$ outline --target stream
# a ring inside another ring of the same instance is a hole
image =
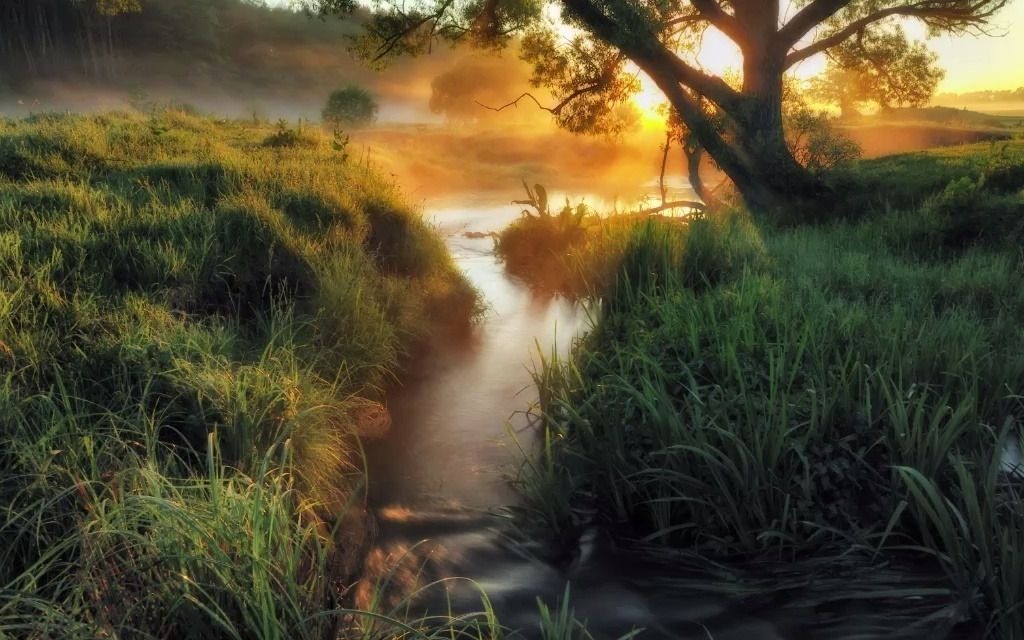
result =
[[[652,558],[637,557],[615,549],[599,532],[583,531],[569,552],[513,541],[507,509],[519,500],[509,481],[530,451],[534,435],[524,411],[537,398],[530,372],[539,350],[565,354],[574,337],[587,329],[587,311],[564,299],[539,296],[505,272],[493,253],[493,239],[472,235],[500,230],[520,214],[505,196],[430,202],[428,213],[442,233],[455,260],[487,302],[488,311],[470,339],[454,344],[435,345],[387,402],[394,421],[390,435],[367,447],[371,504],[375,518],[375,543],[368,555],[356,602],[367,607],[383,583],[391,598],[384,610],[416,592],[415,611],[462,614],[481,610],[481,592],[485,593],[502,624],[524,638],[540,637],[537,599],[554,606],[570,585],[572,609],[596,639],[615,638],[640,629],[639,638],[682,638],[726,640],[761,640],[822,638],[915,638],[923,635],[883,616],[875,616],[872,602],[836,605],[833,598],[818,598],[819,607],[790,593],[739,597],[734,590],[705,588]]]

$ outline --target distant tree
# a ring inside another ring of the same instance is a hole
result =
[[[34,76],[66,63],[68,59],[79,58],[85,72],[93,76],[112,76],[115,57],[115,23],[122,14],[138,13],[142,8],[138,0],[1,0],[0,5],[0,72],[12,79],[25,75]]]
[[[829,60],[825,72],[810,83],[809,95],[820,102],[837,105],[843,118],[859,115],[862,106],[873,103],[885,110],[897,107],[915,107],[924,105],[930,100],[945,73],[937,64],[937,56],[928,50],[923,43],[909,41],[903,30],[897,26],[890,29],[863,33],[828,51]]]
[[[432,80],[429,107],[431,112],[445,116],[449,121],[462,122],[478,120],[494,112],[484,108],[501,105],[508,102],[508,86],[525,85],[529,78],[530,68],[516,57],[487,55],[467,55],[458,59],[453,66]]]
[[[360,127],[368,125],[375,121],[380,106],[368,91],[356,85],[351,85],[332,93],[321,115],[324,122],[337,126]]]

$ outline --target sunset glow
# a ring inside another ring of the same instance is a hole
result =
[[[645,128],[663,128],[665,120],[663,106],[667,103],[664,95],[654,82],[643,73],[638,73],[638,78],[641,87],[640,91],[632,96],[633,103],[639,112],[641,125]]]
[[[5,0],[0,0],[0,601],[0,639],[130,637],[475,640],[594,640],[600,638],[1024,640],[1024,254],[1024,0]]]
[[[741,53],[737,45],[717,29],[710,29],[704,34],[696,61],[700,67],[709,73],[717,75],[739,75],[742,67]],[[640,91],[633,96],[633,101],[641,116],[641,124],[646,128],[661,128],[664,124],[663,106],[666,102],[664,95],[651,79],[634,67],[641,85]]]

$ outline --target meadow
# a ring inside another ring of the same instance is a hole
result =
[[[536,374],[544,436],[539,459],[525,466],[521,484],[532,516],[557,538],[570,539],[592,525],[609,531],[618,545],[645,550],[665,563],[716,576],[738,594],[756,591],[800,593],[822,607],[846,597],[914,615],[905,637],[960,633],[968,637],[1024,637],[1024,514],[1020,457],[1024,403],[1024,290],[1024,143],[1014,141],[937,150],[858,162],[831,177],[844,205],[827,223],[795,227],[784,220],[731,209],[681,221],[563,214],[522,219],[503,232],[496,245],[508,268],[541,289],[600,300],[592,332],[576,343],[569,358],[546,357]]]
[[[350,595],[371,542],[359,416],[374,412],[419,343],[441,332],[463,330],[481,306],[433,228],[341,137],[313,128],[210,119],[173,106],[142,114],[44,115],[0,124],[0,637],[493,638],[508,636],[483,595],[479,613],[417,619],[407,601],[354,610]],[[800,226],[739,210],[710,213],[685,222],[627,215],[599,218],[582,206],[516,222],[496,242],[507,269],[540,289],[596,299],[595,325],[566,359],[547,358],[537,373],[544,438],[539,457],[527,461],[519,485],[527,501],[522,530],[568,542],[593,525],[694,580],[709,570],[708,588],[779,591],[829,578],[828,598],[883,603],[917,619],[909,638],[952,628],[1010,638],[1024,635],[1024,510],[1020,505],[1020,425],[1024,418],[1024,291],[1024,142],[955,147],[860,162],[830,175],[844,207],[824,225]],[[542,638],[589,637],[566,600],[539,604]]]
[[[359,415],[377,404],[416,343],[440,329],[466,327],[478,309],[477,295],[454,266],[441,239],[389,182],[345,154],[344,141],[323,133],[207,119],[173,108],[139,114],[41,115],[22,120],[0,120],[0,597],[0,637],[59,637],[304,638],[337,637],[340,630],[366,637],[426,636],[417,629],[461,625],[459,620],[390,622],[385,613],[347,611],[345,597],[368,545]]]

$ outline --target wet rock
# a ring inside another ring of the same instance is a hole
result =
[[[356,426],[356,431],[360,438],[372,440],[382,438],[390,431],[392,424],[392,418],[390,413],[384,405],[379,403],[369,403],[355,410],[354,415]]]

